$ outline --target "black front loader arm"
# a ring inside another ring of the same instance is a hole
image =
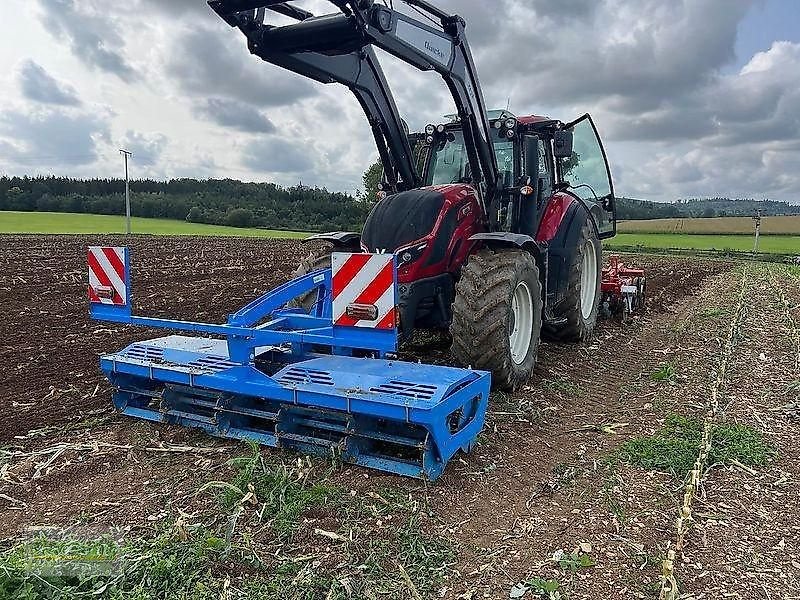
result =
[[[251,52],[264,60],[324,83],[338,82],[347,86],[357,97],[370,122],[387,175],[388,182],[400,189],[416,188],[422,183],[413,161],[407,135],[386,79],[371,46],[376,46],[423,71],[435,70],[443,77],[455,102],[464,132],[472,178],[487,205],[498,191],[499,173],[491,142],[486,108],[470,49],[464,34],[465,23],[460,17],[448,15],[422,0],[403,0],[440,19],[441,30],[369,0],[329,0],[341,12],[317,17],[288,3],[274,0],[209,0],[209,5],[229,24],[239,28],[246,34]],[[277,27],[264,23],[265,9],[296,19],[298,23]]]

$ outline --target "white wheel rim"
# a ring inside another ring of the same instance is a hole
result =
[[[509,344],[513,362],[518,365],[523,363],[528,353],[533,335],[533,299],[529,286],[524,282],[519,282],[512,297],[511,310],[512,321],[509,334]]]
[[[583,254],[581,273],[581,312],[584,319],[589,319],[594,308],[597,287],[597,257],[595,247],[592,241],[588,240],[585,246]]]

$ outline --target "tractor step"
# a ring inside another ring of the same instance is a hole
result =
[[[405,475],[435,479],[458,449],[468,450],[483,425],[491,382],[488,373],[383,359],[322,355],[297,362],[287,362],[283,368],[270,375],[257,368],[260,358],[269,355],[272,364],[277,348],[262,348],[252,364],[241,364],[231,360],[224,340],[174,335],[132,344],[120,352],[101,356],[101,367],[114,386],[113,404],[124,414],[153,421],[197,427],[220,437],[252,440],[265,445],[336,456],[345,461]]]

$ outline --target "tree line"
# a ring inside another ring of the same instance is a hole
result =
[[[360,230],[371,204],[350,195],[321,188],[302,186],[284,187],[271,183],[246,183],[230,179],[176,179],[165,181],[143,179],[130,182],[132,215],[140,217],[173,219],[238,227],[258,227],[307,231]],[[5,177],[0,177],[0,210],[83,213],[117,215],[125,213],[125,182],[121,179],[76,179],[64,177]]]
[[[246,183],[230,179],[175,179],[164,181],[143,179],[131,181],[131,207],[133,216],[185,220],[192,222],[247,227],[309,231],[360,230],[375,199],[381,175],[380,164],[376,163],[365,172],[363,180],[364,192],[357,196],[304,186],[284,187],[271,183]],[[84,213],[114,215],[125,214],[124,198],[125,182],[121,179],[78,179],[63,177],[4,177],[0,178],[0,210]],[[760,210],[762,215],[800,214],[800,206],[784,202],[721,198],[686,199],[668,203],[626,198],[617,198],[617,217],[622,220],[728,216],[749,216]]]
[[[617,199],[617,215],[620,220],[660,219],[669,218],[705,218],[735,216],[751,216],[759,211],[763,216],[786,215],[800,214],[800,206],[778,201],[747,199],[735,199],[719,197],[715,198],[697,198],[681,199],[674,202],[656,202],[622,197]]]

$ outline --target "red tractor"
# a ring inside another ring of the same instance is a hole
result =
[[[432,26],[372,0],[330,0],[339,12],[319,17],[289,3],[271,0],[212,0],[208,3],[223,19],[246,34],[250,51],[262,59],[323,83],[343,83],[355,95],[369,119],[384,171],[381,198],[374,206],[360,234],[342,232],[311,236],[327,243],[321,252],[311,254],[300,267],[300,273],[329,266],[331,249],[394,253],[398,262],[401,330],[408,337],[417,327],[450,330],[453,356],[462,364],[491,371],[495,387],[512,391],[529,379],[535,365],[540,337],[569,342],[587,339],[595,326],[601,306],[601,240],[616,234],[615,197],[606,155],[594,124],[589,114],[568,123],[540,116],[517,117],[505,111],[487,112],[462,20],[420,0],[404,0],[439,26]],[[429,124],[422,133],[408,135],[373,47],[383,49],[418,69],[440,73],[453,97],[458,114],[447,122]],[[266,10],[294,19],[298,22],[278,27],[265,23]]]

